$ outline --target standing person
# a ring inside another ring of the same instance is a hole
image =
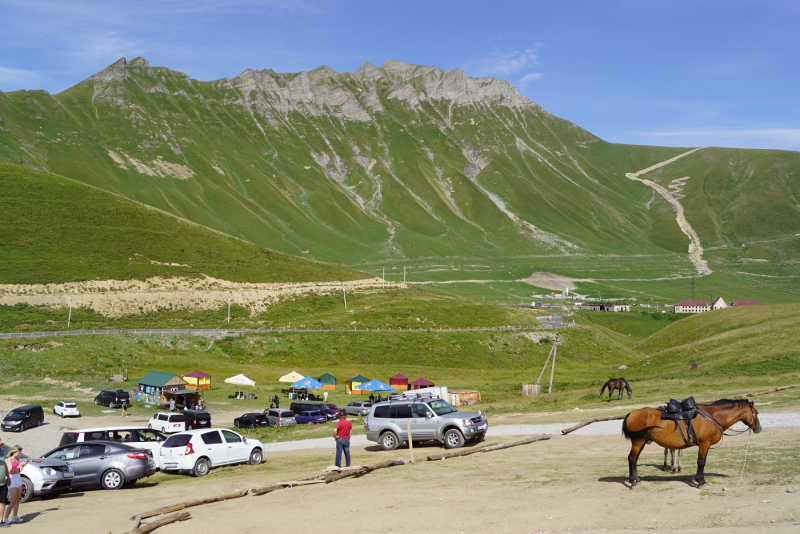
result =
[[[121,407],[122,409],[121,416],[124,417],[128,417],[129,415],[128,413],[129,401],[123,399]]]
[[[173,412],[175,411],[175,400],[174,398],[170,398],[169,403],[170,411]]]
[[[16,444],[9,452],[5,460],[5,467],[7,475],[8,493],[10,504],[6,506],[3,518],[3,526],[8,526],[9,523],[22,523],[23,519],[19,517],[18,512],[23,483],[21,476],[21,470],[28,464],[28,460],[20,461],[21,447]],[[9,522],[9,517],[13,512],[13,516]]]
[[[0,467],[0,527],[9,527],[10,525],[3,520],[5,514],[6,506],[9,502],[8,497],[8,490],[6,468],[5,469],[5,461]],[[5,444],[0,441],[0,448]]]
[[[323,398],[325,403],[327,403],[328,397],[328,392],[326,389],[323,393]]]
[[[341,460],[342,452],[344,452],[346,463],[346,467],[350,467],[351,463],[350,450],[350,439],[352,427],[352,423],[346,418],[347,416],[343,409],[339,414],[339,420],[335,426],[334,435],[336,443],[336,453],[335,464],[337,467],[341,467]]]

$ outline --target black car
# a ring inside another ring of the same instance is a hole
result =
[[[189,410],[182,410],[185,418],[185,429],[190,430],[198,428],[202,429],[211,427],[211,415],[205,411]]]
[[[105,405],[111,408],[121,407],[124,401],[130,407],[130,394],[123,390],[103,390],[95,397],[94,401],[95,405]]]
[[[41,457],[48,459],[60,460],[71,466],[74,472],[74,478],[71,485],[72,489],[91,486],[101,486],[105,489],[113,490],[132,484],[138,479],[152,475],[156,470],[156,465],[153,458],[152,451],[120,443],[97,441],[89,441],[64,445],[50,451]]]
[[[263,413],[246,413],[241,416],[233,420],[235,428],[248,428],[253,429],[259,427],[266,427],[268,424],[268,416]]]
[[[40,405],[28,405],[15,408],[8,413],[3,420],[1,426],[3,431],[13,431],[20,432],[33,427],[40,426],[44,421],[44,411]]]

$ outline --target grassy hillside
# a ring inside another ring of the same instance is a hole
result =
[[[234,281],[269,282],[348,280],[367,277],[349,268],[302,259],[270,250],[185,221],[93,187],[52,174],[14,165],[0,163],[0,283],[43,283],[80,281],[94,279],[143,279],[154,276],[215,277]]]

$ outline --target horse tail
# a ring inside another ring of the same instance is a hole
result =
[[[639,430],[631,430],[628,425],[627,421],[632,412],[627,414],[623,420],[622,433],[626,439],[633,441],[634,440],[638,440],[647,437],[653,427],[645,427]]]
[[[602,387],[599,395],[602,396],[607,387],[610,389],[610,384],[611,380],[610,380],[606,382]]]

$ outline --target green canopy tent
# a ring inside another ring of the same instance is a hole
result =
[[[322,391],[328,390],[328,391],[336,389],[336,382],[337,382],[335,377],[329,373],[326,373],[318,377],[318,381],[323,384]]]
[[[346,380],[346,393],[351,394],[367,394],[370,392],[363,391],[355,388],[355,386],[365,383],[370,381],[370,379],[361,375],[357,375]]]

